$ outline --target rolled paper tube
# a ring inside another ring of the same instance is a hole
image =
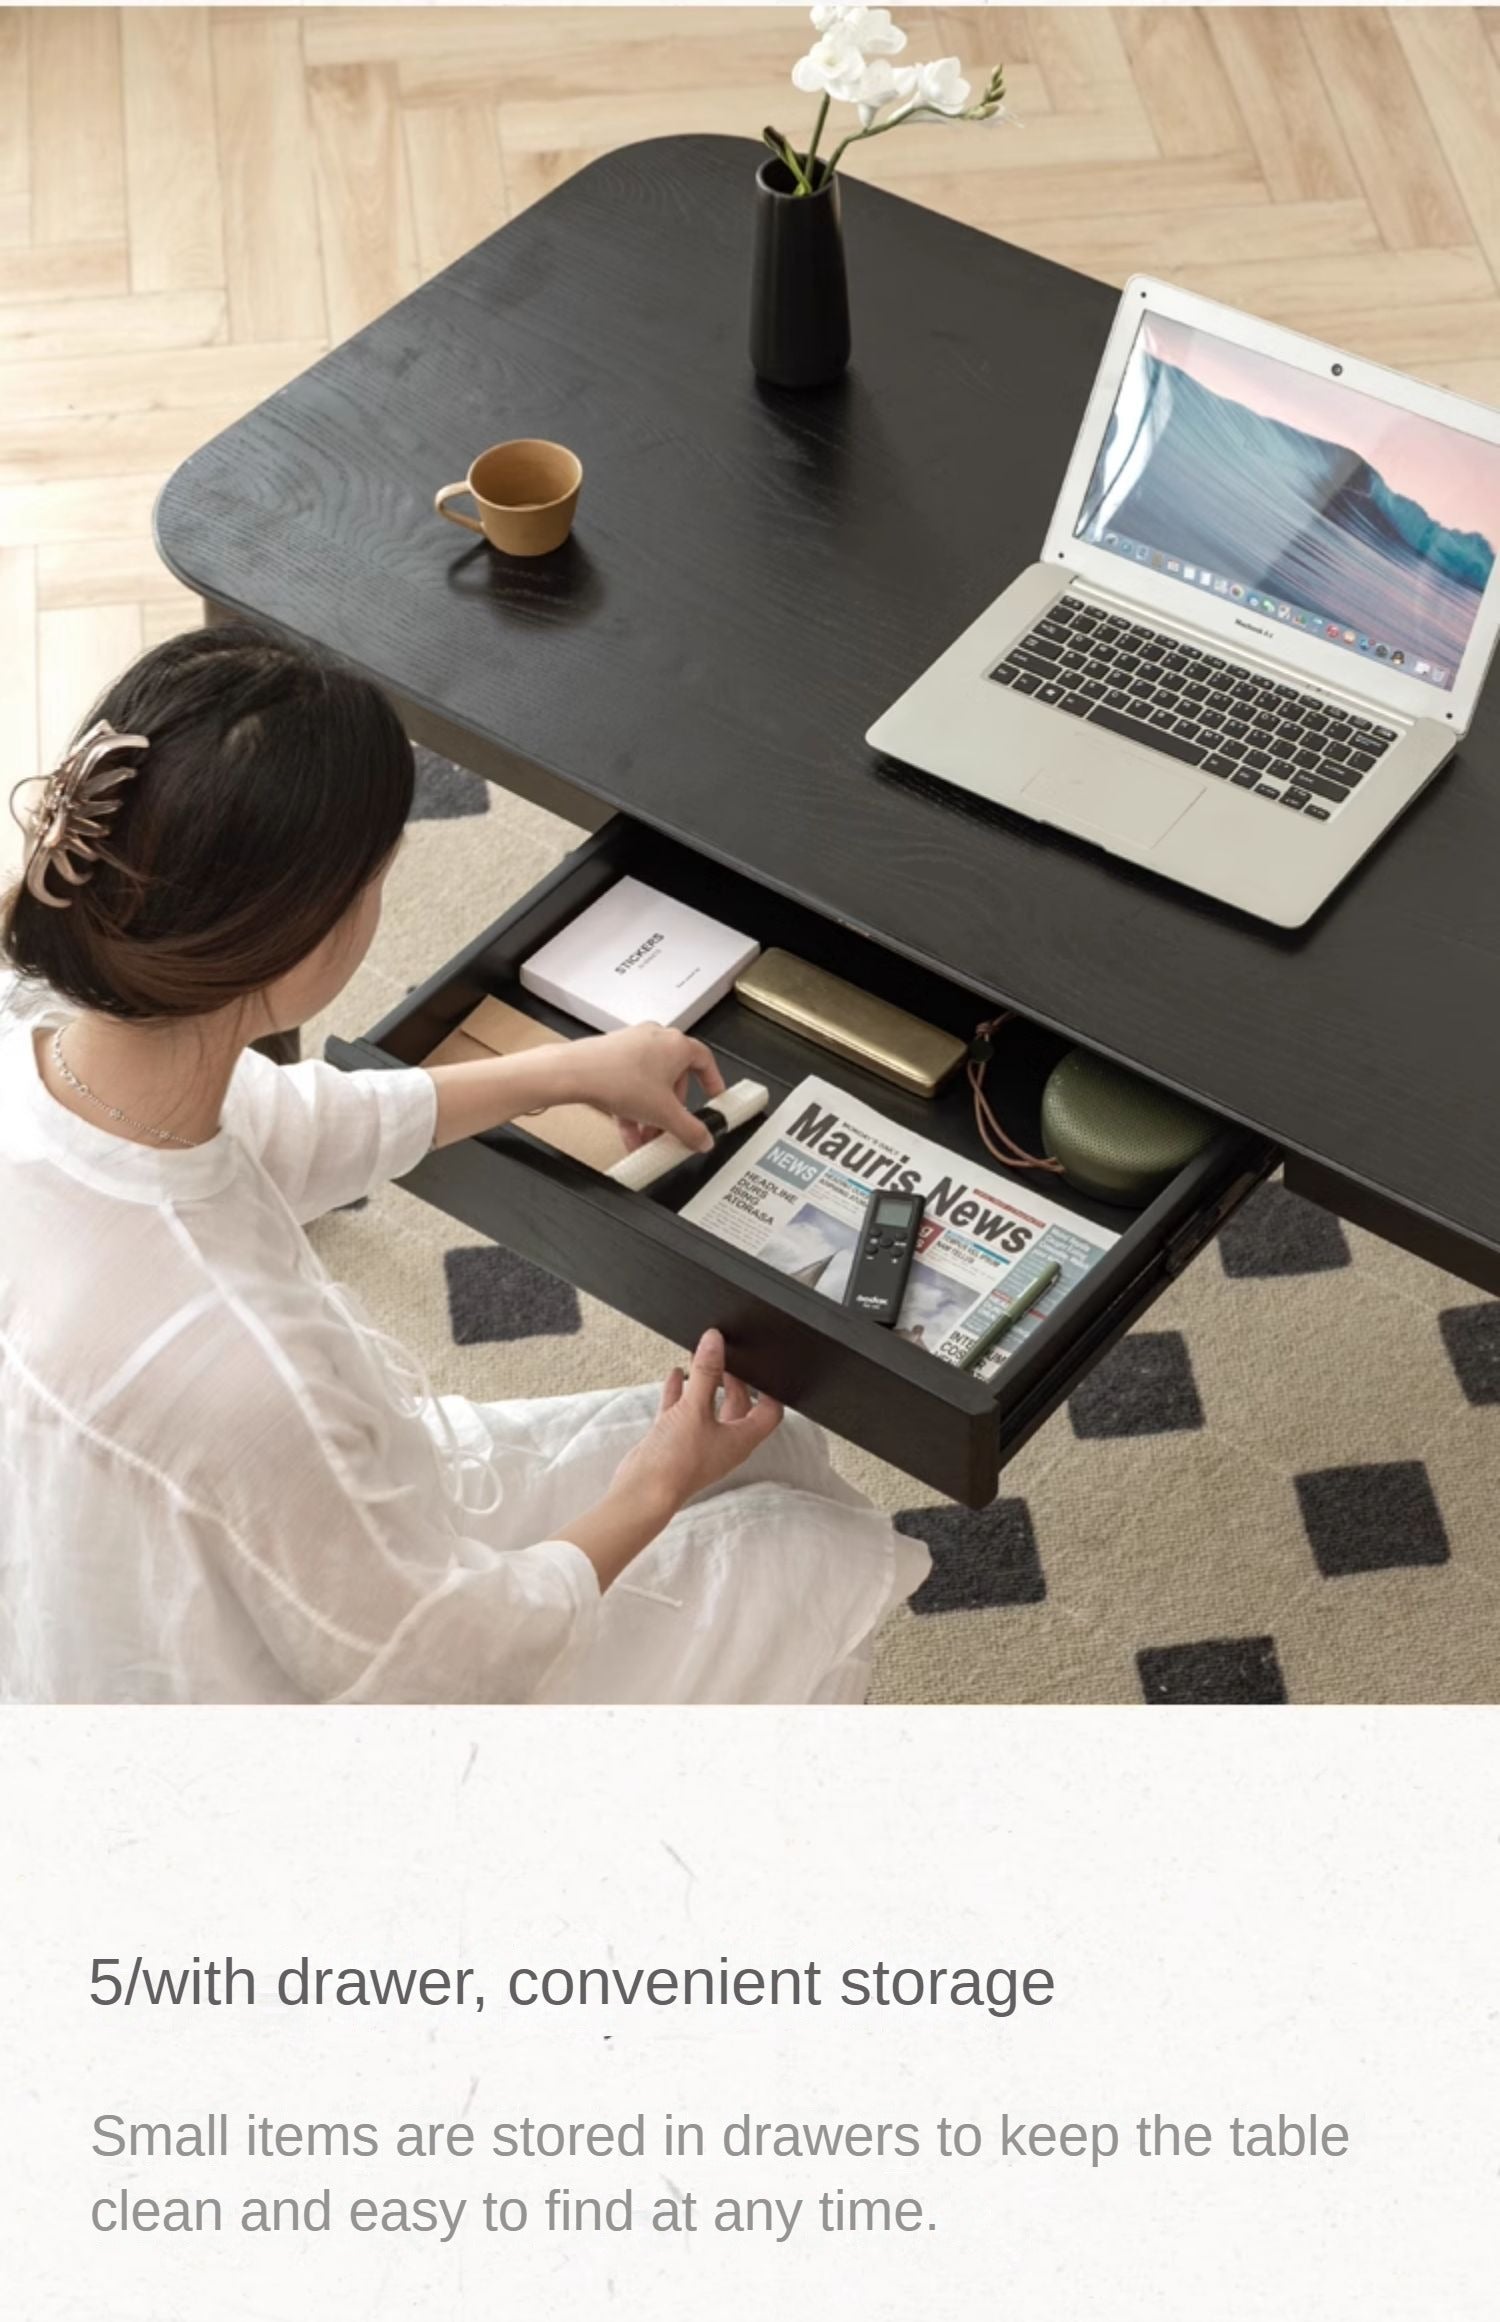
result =
[[[624,1156],[605,1173],[612,1181],[636,1191],[644,1191],[687,1160],[703,1157],[672,1134],[664,1133]],[[766,1110],[770,1097],[766,1086],[743,1079],[701,1108],[696,1116],[712,1130],[716,1143]]]

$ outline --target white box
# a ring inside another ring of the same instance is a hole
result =
[[[606,1031],[650,1021],[681,1029],[695,1022],[729,991],[738,975],[758,956],[760,945],[696,909],[625,876],[522,964],[518,975],[524,988],[591,1026]]]

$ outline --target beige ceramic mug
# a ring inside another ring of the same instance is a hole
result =
[[[444,486],[435,496],[435,510],[450,521],[483,535],[496,550],[517,557],[540,556],[560,546],[571,530],[582,481],[582,464],[568,448],[542,439],[517,439],[492,446],[474,460],[465,480]],[[448,502],[467,493],[480,511],[477,519],[453,509]]]

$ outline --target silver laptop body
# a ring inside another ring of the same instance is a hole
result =
[[[1305,923],[1451,755],[1467,724],[1500,630],[1500,415],[1168,286],[1138,279],[1127,285],[1043,553],[877,721],[866,738],[879,751],[1261,918],[1289,928]]]

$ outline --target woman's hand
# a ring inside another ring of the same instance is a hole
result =
[[[685,1094],[690,1076],[695,1075],[708,1099],[723,1093],[725,1082],[708,1047],[684,1033],[655,1024],[644,1024],[570,1043],[566,1063],[575,1101],[586,1102],[615,1117],[627,1148],[633,1150],[664,1130],[678,1137],[690,1150],[707,1152],[713,1146],[712,1134],[686,1109]]]
[[[658,1413],[650,1429],[620,1465],[615,1482],[628,1489],[642,1487],[662,1501],[671,1516],[692,1496],[724,1480],[777,1428],[783,1416],[783,1407],[770,1397],[753,1400],[744,1383],[726,1373],[724,1340],[716,1329],[700,1338],[688,1375],[674,1367],[664,1384]]]
[[[699,1342],[687,1378],[677,1367],[667,1376],[657,1415],[648,1431],[623,1460],[603,1501],[558,1535],[578,1546],[594,1566],[601,1589],[608,1586],[691,1498],[730,1476],[781,1423],[783,1406],[767,1396],[753,1401],[745,1384],[726,1374],[724,1342],[719,1331],[709,1330]]]
[[[563,1103],[586,1103],[616,1118],[627,1149],[633,1149],[664,1130],[674,1133],[691,1151],[708,1151],[714,1143],[710,1131],[689,1112],[684,1100],[689,1077],[695,1074],[709,1099],[723,1093],[725,1082],[708,1047],[682,1032],[651,1023],[601,1035],[549,1042],[513,1055],[428,1068],[438,1096],[434,1143],[440,1147]]]

